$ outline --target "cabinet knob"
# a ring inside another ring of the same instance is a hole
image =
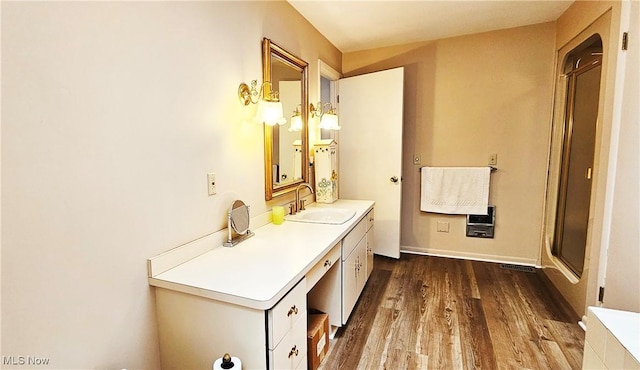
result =
[[[330,267],[332,264],[330,260],[326,260],[324,264],[324,267]]]
[[[289,317],[290,316],[293,314],[297,315],[298,313],[298,308],[294,305],[293,305],[288,312],[287,316]]]
[[[294,345],[289,353],[288,358],[291,358],[293,355],[298,356],[299,350],[298,350],[296,345]]]
[[[394,183],[398,183],[399,179],[397,176],[392,176],[390,179],[390,181]]]

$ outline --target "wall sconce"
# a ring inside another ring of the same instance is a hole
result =
[[[302,123],[301,113],[299,109],[302,105],[298,105],[295,110],[291,119],[290,126],[288,130],[290,132],[297,132],[302,131],[303,121]]]
[[[251,88],[244,82],[239,85],[238,94],[240,101],[243,105],[247,106],[251,103],[254,104],[258,104],[255,120],[261,124],[263,123],[270,126],[278,125],[282,125],[286,123],[286,119],[284,117],[282,104],[279,100],[278,93],[271,88],[268,88],[268,96],[265,96],[265,85],[272,86],[271,82],[267,81],[263,82],[258,92],[257,87],[257,80],[253,80],[251,83]]]
[[[310,110],[312,117],[320,117],[319,128],[323,129],[334,130],[341,130],[338,121],[338,117],[334,109],[331,105],[331,103],[326,103],[318,102],[316,107],[312,104],[310,104]]]

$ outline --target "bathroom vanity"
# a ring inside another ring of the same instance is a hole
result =
[[[255,236],[231,248],[222,247],[220,235],[212,234],[148,260],[149,282],[155,289],[162,369],[209,369],[216,358],[228,353],[241,359],[244,369],[305,369],[307,365],[307,312],[311,307],[329,314],[330,323],[334,329],[346,323],[373,267],[372,241],[374,201],[339,200],[332,204],[317,207],[332,207],[355,210],[355,216],[341,224],[332,224],[285,221],[282,225],[267,224],[254,230]]]

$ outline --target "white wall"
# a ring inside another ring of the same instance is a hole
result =
[[[49,368],[159,368],[153,292],[147,282],[145,259],[222,228],[226,224],[225,211],[236,196],[250,204],[253,216],[266,212],[273,203],[264,202],[263,128],[248,122],[256,107],[243,108],[237,100],[238,83],[262,78],[261,39],[266,36],[309,62],[321,58],[338,68],[341,54],[285,2],[2,2],[2,349],[2,356],[36,356],[50,358]],[[207,197],[206,172],[217,172],[218,196]]]
[[[618,146],[614,162],[616,166],[613,190],[611,225],[611,230],[607,246],[607,263],[606,270],[604,306],[609,308],[640,312],[640,250],[640,180],[640,106],[638,102],[640,98],[640,47],[637,40],[640,35],[640,1],[627,1],[622,11],[622,31],[628,31],[630,39],[628,50],[621,52],[622,72],[618,91],[621,95],[619,108],[620,125],[618,134],[616,138]]]

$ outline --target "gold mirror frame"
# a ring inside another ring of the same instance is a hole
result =
[[[265,95],[268,95],[271,88],[275,88],[277,82],[271,81],[272,74],[271,61],[273,56],[295,69],[300,71],[301,75],[301,117],[303,123],[301,133],[301,168],[302,179],[279,186],[275,186],[273,182],[273,126],[264,125],[265,171],[265,200],[270,200],[276,197],[295,191],[296,186],[304,182],[308,182],[309,164],[308,123],[308,63],[277,45],[267,38],[264,38],[262,43],[263,73],[263,81],[269,81],[275,85],[265,84]],[[292,117],[288,117],[288,122]]]

